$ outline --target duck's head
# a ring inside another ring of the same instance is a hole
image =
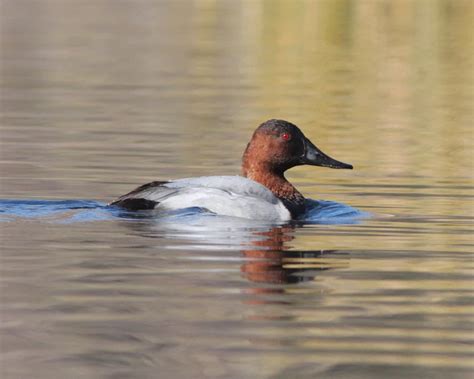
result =
[[[353,169],[352,165],[338,161],[325,154],[308,139],[304,135],[297,126],[287,121],[273,119],[265,122],[256,129],[243,155],[242,169],[244,176],[248,176],[253,170],[263,170],[275,173],[281,175],[285,171],[293,167],[301,165],[310,165],[326,167],[338,169]]]

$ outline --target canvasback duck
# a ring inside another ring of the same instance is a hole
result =
[[[318,149],[301,131],[297,126],[287,121],[273,119],[265,122],[256,129],[244,152],[242,160],[241,176],[212,176],[180,179],[167,181],[156,181],[145,184],[122,196],[110,204],[129,210],[155,209],[160,210],[174,210],[195,207],[203,208],[215,214],[260,220],[275,221],[286,221],[300,217],[305,213],[305,198],[284,176],[285,171],[298,165],[310,165],[342,169],[353,169],[352,165],[335,160]]]

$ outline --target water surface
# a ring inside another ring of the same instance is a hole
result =
[[[0,371],[2,378],[468,378],[473,376],[473,157],[472,153],[473,75],[472,2],[230,1],[10,1],[1,2],[1,161]],[[241,155],[255,126],[269,118],[284,118],[297,124],[325,153],[356,166],[354,171],[304,167],[292,169],[287,175],[309,199],[335,202],[337,209],[324,208],[330,215],[314,222],[279,225],[185,213],[158,220],[149,215],[124,213],[106,208],[105,203],[147,181],[193,176],[238,174]],[[374,216],[340,220],[334,212],[347,206]]]

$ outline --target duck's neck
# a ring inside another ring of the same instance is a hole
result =
[[[293,217],[304,212],[305,207],[304,203],[305,199],[303,195],[284,177],[283,173],[262,164],[261,165],[255,164],[249,165],[244,159],[242,167],[242,175],[263,185],[269,189],[272,193],[282,201],[289,210]]]

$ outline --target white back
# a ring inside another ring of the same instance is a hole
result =
[[[187,178],[170,181],[160,186],[149,188],[140,193],[133,194],[137,198],[145,198],[159,203],[157,208],[172,209],[179,209],[191,207],[201,207],[220,215],[248,218],[257,220],[282,221],[291,219],[290,213],[280,200],[268,189],[255,181],[239,176],[206,176],[208,177]]]

